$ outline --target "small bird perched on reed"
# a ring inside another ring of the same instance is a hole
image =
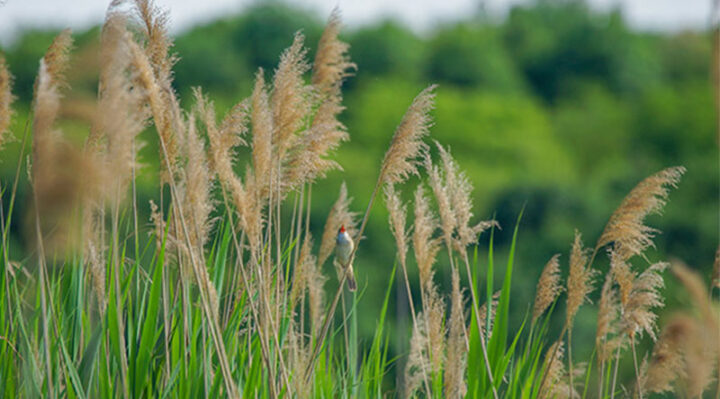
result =
[[[351,257],[354,247],[354,242],[342,224],[338,232],[335,249],[335,260],[337,262],[347,275],[348,289],[353,292],[356,291],[357,287],[351,262]]]

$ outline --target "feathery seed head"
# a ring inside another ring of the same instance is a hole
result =
[[[459,273],[456,268],[452,273],[452,283],[451,312],[449,324],[449,333],[447,347],[447,359],[444,376],[445,396],[449,398],[462,398],[466,394],[467,388],[465,382],[466,354],[467,354],[465,338],[466,330],[464,316],[464,302],[462,293],[460,289]]]
[[[537,285],[536,294],[533,307],[532,322],[534,323],[557,298],[563,290],[563,288],[560,283],[560,271],[559,260],[560,254],[556,254],[548,261],[542,272]]]
[[[429,114],[434,105],[434,93],[435,85],[431,85],[420,93],[414,100],[406,112],[392,139],[390,146],[385,155],[381,166],[380,180],[385,184],[403,183],[411,175],[416,174],[419,161],[416,159],[428,150],[428,146],[423,142],[423,138],[428,135],[431,121]]]
[[[600,361],[606,361],[613,355],[618,346],[624,344],[623,336],[619,335],[620,329],[620,304],[617,290],[613,285],[613,273],[607,273],[602,289],[600,300],[598,306],[598,311],[596,335],[596,347],[598,351],[598,357]]]
[[[252,105],[251,119],[252,129],[252,153],[254,184],[256,201],[263,202],[267,195],[273,176],[271,171],[273,146],[272,142],[273,130],[273,118],[265,83],[263,70],[260,68],[256,74],[256,79],[254,88],[251,99]]]
[[[385,199],[386,205],[389,212],[389,223],[391,231],[395,239],[396,243],[398,258],[401,265],[406,266],[407,247],[406,218],[407,209],[405,204],[403,204],[393,185],[387,185],[384,187]]]
[[[580,233],[576,230],[573,244],[570,256],[570,269],[567,284],[567,290],[568,294],[567,299],[566,322],[566,327],[571,329],[574,318],[581,305],[587,300],[587,296],[593,291],[593,279],[596,273],[587,263],[588,261],[587,251],[583,246]]]
[[[4,57],[0,53],[0,150],[5,142],[5,134],[8,130],[12,119],[13,113],[11,105],[14,100],[14,96],[12,94],[12,76],[9,71]]]
[[[614,241],[614,249],[624,260],[643,252],[646,248],[654,245],[652,240],[657,230],[644,225],[644,220],[647,215],[660,212],[666,203],[670,188],[676,187],[685,171],[685,167],[672,167],[659,172],[647,178],[641,182],[629,193],[611,216],[596,246],[596,250]]]
[[[413,248],[420,275],[421,284],[425,284],[432,279],[432,267],[436,259],[436,256],[440,248],[439,241],[433,237],[434,232],[437,227],[437,220],[431,211],[430,206],[422,185],[418,185],[415,194],[414,222],[413,235]]]
[[[652,265],[636,277],[633,281],[631,291],[623,305],[622,312],[622,319],[625,332],[632,338],[638,333],[647,332],[654,341],[656,338],[656,324],[657,314],[654,313],[653,308],[664,306],[664,300],[659,291],[664,285],[664,281],[661,274],[669,265],[666,263],[657,263]]]

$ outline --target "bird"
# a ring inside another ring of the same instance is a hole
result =
[[[357,287],[353,269],[351,262],[352,261],[351,257],[354,247],[354,242],[342,224],[337,235],[335,250],[335,260],[345,271],[347,275],[347,279],[348,289],[352,292],[356,291]]]

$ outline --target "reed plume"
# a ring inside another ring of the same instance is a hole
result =
[[[587,296],[593,291],[593,279],[596,273],[587,263],[588,261],[587,251],[583,246],[580,233],[576,230],[571,252],[570,257],[570,267],[567,284],[567,302],[566,319],[565,323],[566,327],[571,330],[574,318],[581,305],[588,299]]]
[[[272,111],[270,107],[270,101],[265,82],[263,69],[259,69],[255,76],[255,84],[251,98],[252,108],[251,116],[252,134],[252,138],[251,149],[252,147],[253,184],[256,191],[254,195],[257,198],[253,201],[263,202],[269,193],[272,176],[271,170],[274,147],[272,143],[274,126]]]
[[[173,43],[168,31],[169,17],[169,12],[157,6],[153,0],[134,0],[134,10],[142,25],[142,32],[145,38],[145,51],[153,67],[154,72],[164,90],[170,89],[170,85],[172,81],[172,69],[174,65],[178,60],[178,57],[170,53]],[[123,3],[123,1],[114,0],[113,4]]]
[[[4,56],[0,53],[0,150],[6,141],[5,135],[9,130],[13,114],[12,104],[15,98],[12,94],[12,86],[13,78],[9,70]]]
[[[712,374],[717,360],[718,340],[717,330],[708,329],[706,325],[691,316],[679,314],[674,316],[664,329],[653,349],[651,361],[642,381],[643,389],[652,392],[660,393],[669,391],[679,393],[684,392],[687,397],[696,397],[700,398],[713,378]]]
[[[389,214],[389,224],[391,232],[395,239],[397,256],[401,265],[405,270],[408,247],[408,235],[406,231],[406,214],[407,212],[406,205],[402,203],[397,192],[393,186],[387,185],[384,190],[386,204]]]
[[[31,175],[35,205],[39,219],[39,226],[50,246],[50,253],[57,249],[67,249],[76,243],[77,233],[72,215],[87,193],[96,192],[100,182],[97,165],[92,165],[87,157],[64,138],[62,132],[54,127],[61,108],[62,89],[66,87],[64,73],[68,67],[70,49],[72,45],[72,39],[69,30],[64,30],[56,37],[41,61],[38,75],[35,85],[33,108],[33,150]]]
[[[440,247],[440,242],[432,236],[437,227],[437,220],[431,211],[430,206],[422,185],[419,184],[415,192],[414,225],[412,239],[415,258],[418,266],[421,284],[421,288],[427,284],[432,278],[432,267],[436,260],[436,257]]]
[[[324,177],[328,171],[341,168],[337,162],[328,158],[329,153],[337,149],[341,142],[349,140],[349,136],[345,127],[336,117],[346,108],[342,104],[342,98],[341,87],[344,79],[351,75],[350,70],[357,68],[350,60],[347,54],[349,46],[338,38],[341,25],[339,9],[335,8],[332,13],[319,42],[317,52],[313,63],[311,80],[313,92],[312,98],[318,105],[309,128],[301,133],[297,147],[290,155],[286,173],[283,179],[296,187],[304,183],[312,183],[315,179]]]
[[[156,128],[161,142],[160,159],[166,159],[166,162],[161,162],[161,177],[164,183],[170,183],[178,171],[181,156],[183,123],[182,113],[172,85],[173,77],[172,68],[178,59],[176,55],[170,53],[173,43],[168,33],[168,13],[157,6],[153,0],[133,0],[133,10],[142,27],[141,33],[144,39],[143,47],[134,43],[132,48],[133,62],[139,73],[138,82],[145,88]],[[120,5],[124,1],[116,0],[112,5]]]
[[[618,291],[613,284],[613,273],[607,273],[601,292],[600,300],[598,304],[598,310],[596,334],[596,348],[598,352],[598,359],[601,363],[607,361],[612,355],[618,347],[624,345],[624,336],[619,334],[621,330],[620,321],[620,302],[618,296]]]
[[[198,135],[194,113],[187,120],[187,131],[186,148],[187,160],[184,170],[184,178],[182,187],[185,203],[183,209],[186,213],[185,219],[191,227],[189,234],[190,238],[190,244],[195,246],[200,253],[202,253],[214,221],[209,217],[214,208],[215,202],[211,195],[212,185],[214,180],[209,170],[204,141]]]
[[[626,334],[632,338],[638,333],[647,332],[655,341],[655,323],[657,316],[651,309],[663,306],[664,302],[658,290],[665,285],[661,273],[669,265],[665,263],[654,263],[639,275],[630,269],[630,265],[622,259],[622,255],[611,251],[611,272],[619,287],[623,329]]]
[[[625,260],[635,255],[641,254],[647,248],[653,245],[653,237],[658,231],[643,224],[644,220],[649,214],[660,213],[667,200],[669,189],[677,187],[681,177],[685,171],[684,167],[679,166],[666,169],[655,174],[640,182],[624,199],[612,215],[598,241],[595,250],[596,250],[614,241],[614,251]]]
[[[572,385],[568,381],[568,374],[565,369],[563,360],[564,352],[564,346],[562,341],[557,341],[549,347],[546,353],[551,355],[545,357],[544,364],[545,372],[547,377],[540,388],[539,394],[539,398],[544,399],[548,398],[563,399],[573,398],[579,396]]]
[[[429,113],[434,104],[434,93],[435,85],[431,85],[420,93],[414,100],[406,112],[392,139],[390,146],[385,155],[382,164],[379,181],[385,184],[396,184],[405,181],[410,175],[417,174],[417,169],[419,162],[417,158],[428,150],[428,146],[423,142],[423,138],[429,134],[429,128],[431,124]]]
[[[720,318],[703,281],[699,275],[681,263],[675,263],[671,269],[676,278],[681,282],[692,298],[694,306],[699,310],[701,318],[699,325],[699,334],[688,343],[687,354],[688,376],[685,386],[686,386],[690,397],[700,397],[713,378],[712,373],[715,368],[720,376]],[[720,379],[716,382],[720,385]]]
[[[307,292],[309,300],[310,319],[312,323],[314,333],[316,334],[322,323],[322,318],[325,300],[323,286],[327,279],[321,272],[317,259],[312,253],[312,247],[313,245],[311,235],[306,235],[302,246],[297,264],[293,274],[293,284],[290,297],[291,307],[294,307],[298,300]]]
[[[430,376],[429,363],[430,365],[429,346],[429,342],[427,332],[427,320],[423,315],[419,315],[417,322],[413,324],[413,329],[410,344],[410,350],[404,373],[404,379],[405,383],[404,390],[404,398],[412,398],[421,386]]]
[[[560,282],[560,273],[559,258],[560,254],[556,254],[548,261],[542,272],[538,281],[533,308],[532,318],[532,322],[535,323],[539,317],[543,314],[548,307],[554,303],[557,298],[562,292],[563,288]]]
[[[248,131],[250,109],[249,100],[244,100],[234,106],[224,118],[219,127],[216,121],[216,115],[213,103],[204,96],[200,88],[194,88],[193,92],[196,104],[195,113],[205,127],[209,141],[209,166],[211,171],[217,175],[219,181],[232,192],[232,188],[241,183],[233,170],[233,162],[237,158],[236,147],[248,145],[244,139]]]
[[[685,360],[683,354],[683,348],[685,344],[693,335],[692,331],[697,328],[696,321],[691,317],[680,315],[676,315],[664,328],[657,342],[655,343],[647,370],[642,378],[643,390],[649,392],[661,393],[673,390],[672,383],[678,378],[686,378],[686,373]]]
[[[135,85],[136,73],[131,64],[130,36],[126,28],[126,18],[121,14],[111,13],[106,20],[101,37],[102,47],[98,107],[90,140],[106,140],[105,156],[107,160],[105,177],[113,181],[109,195],[113,203],[118,203],[124,198],[133,169],[137,167],[137,153],[142,146],[137,140],[149,115],[144,105],[145,91]]]
[[[452,247],[453,237],[455,229],[457,225],[451,202],[450,192],[447,183],[447,179],[452,178],[452,174],[443,173],[439,166],[433,165],[428,153],[425,157],[425,166],[428,173],[428,180],[429,184],[432,189],[437,205],[440,218],[440,225],[443,235],[443,239],[449,251]]]
[[[306,60],[307,51],[304,46],[304,35],[296,33],[292,45],[282,53],[273,81],[273,89],[270,101],[274,126],[272,143],[276,150],[276,158],[280,165],[287,161],[286,154],[297,142],[298,136],[295,134],[303,128],[304,120],[311,108],[311,86],[305,84],[303,76],[310,68]]]
[[[340,90],[343,80],[351,75],[349,71],[358,68],[355,64],[351,62],[348,55],[349,45],[338,38],[342,24],[340,10],[336,7],[332,11],[318,44],[317,52],[313,63],[312,72],[312,83],[314,87],[322,93],[328,96],[336,96],[340,95]]]

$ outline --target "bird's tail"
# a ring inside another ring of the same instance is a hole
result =
[[[357,286],[356,282],[352,265],[349,265],[347,269],[347,283],[349,291],[354,292],[357,290]]]

